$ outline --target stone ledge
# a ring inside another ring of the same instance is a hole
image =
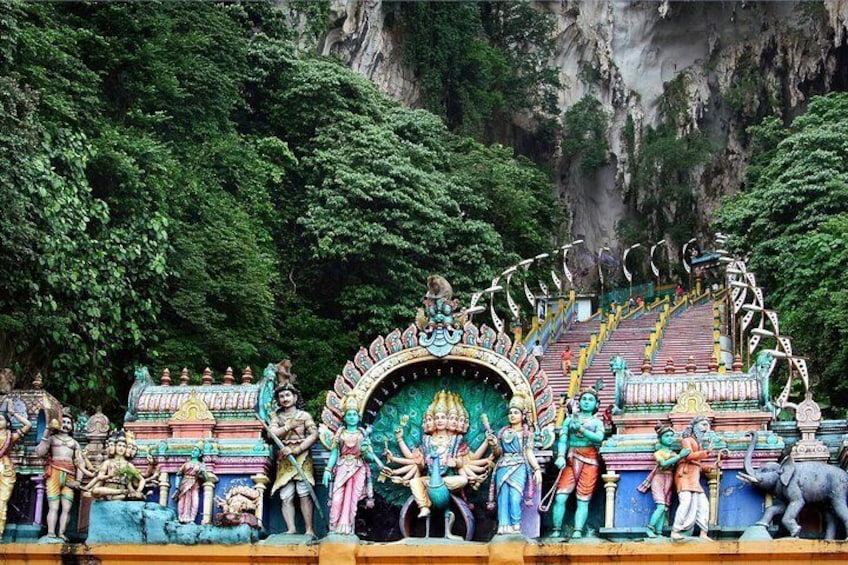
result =
[[[511,539],[508,543],[440,543],[436,541],[407,540],[395,543],[367,543],[349,544],[351,562],[373,565],[505,563],[542,564],[558,563],[597,564],[615,563],[653,565],[679,563],[711,565],[737,563],[745,565],[800,565],[818,563],[848,563],[848,542],[787,539],[758,542],[723,541],[719,542],[683,542],[647,543],[544,543]],[[125,564],[148,564],[152,561],[160,565],[191,563],[203,564],[272,563],[330,565],[319,553],[319,544],[266,546],[258,545],[225,546],[217,545],[188,546],[168,545],[99,545],[65,544],[57,545],[9,544],[0,546],[0,557],[4,562],[23,563],[30,565],[57,565],[71,563]],[[330,552],[326,558],[338,559],[336,552]]]

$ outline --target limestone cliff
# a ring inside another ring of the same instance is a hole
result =
[[[585,236],[590,248],[616,241],[615,225],[622,219],[640,213],[645,194],[633,194],[630,156],[638,151],[644,131],[661,123],[663,103],[668,107],[668,84],[679,84],[675,124],[679,133],[702,131],[714,147],[707,162],[691,170],[687,184],[691,187],[696,223],[691,229],[705,231],[710,215],[722,196],[740,188],[748,157],[746,128],[772,112],[788,119],[802,111],[810,95],[848,88],[848,0],[822,2],[642,2],[638,1],[538,2],[535,7],[549,13],[556,21],[558,51],[550,64],[558,69],[563,86],[558,96],[563,113],[587,94],[599,99],[608,118],[609,165],[588,176],[582,173],[552,147],[552,166],[559,174],[557,181],[559,194],[572,216],[572,234]],[[413,72],[402,64],[400,40],[385,23],[384,4],[379,0],[334,0],[331,4],[331,29],[317,41],[320,53],[338,57],[379,86],[386,94],[413,107],[420,99]],[[516,116],[516,124],[527,128],[526,119]],[[624,130],[631,124],[630,142]]]

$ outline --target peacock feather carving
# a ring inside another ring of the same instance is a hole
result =
[[[396,328],[385,337],[379,336],[367,348],[361,347],[352,361],[348,361],[329,392],[321,418],[322,427],[326,427],[326,434],[322,431],[321,438],[332,437],[342,423],[343,399],[353,393],[365,402],[374,390],[385,390],[381,382],[397,365],[429,360],[433,358],[418,342],[419,329],[413,324],[402,332]],[[523,390],[533,398],[536,417],[536,426],[542,437],[542,447],[549,447],[553,433],[543,433],[542,427],[553,426],[555,418],[555,407],[553,403],[553,394],[546,375],[521,341],[513,342],[509,336],[485,325],[478,327],[467,321],[463,326],[462,339],[455,347],[459,348],[457,356],[497,364],[493,368],[501,374],[505,374],[514,390]],[[488,391],[499,398],[505,407],[509,391],[497,391],[474,380],[477,389]],[[393,405],[391,400],[381,405],[376,418],[388,417]],[[472,415],[482,413],[466,405]],[[407,389],[402,388],[394,398]]]

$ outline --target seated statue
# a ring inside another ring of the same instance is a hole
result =
[[[419,517],[425,517],[430,514],[431,501],[430,496],[430,484],[443,482],[449,491],[459,491],[469,484],[476,489],[487,477],[493,461],[490,457],[483,457],[489,445],[485,441],[475,450],[470,449],[464,440],[468,425],[468,415],[458,394],[442,390],[436,396],[424,416],[422,444],[413,450],[404,441],[404,428],[409,418],[404,417],[395,432],[401,456],[397,456],[386,450],[385,454],[387,461],[400,467],[384,470],[394,482],[408,486],[419,508]],[[438,477],[429,477],[433,472],[438,473]]]
[[[145,479],[132,463],[128,461],[126,457],[129,449],[128,439],[124,430],[114,434],[114,453],[110,453],[110,458],[102,463],[95,477],[82,489],[85,496],[105,500],[144,500]]]

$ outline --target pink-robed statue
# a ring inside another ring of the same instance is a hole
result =
[[[199,493],[202,482],[210,478],[202,459],[202,442],[193,447],[190,458],[183,464],[177,473],[180,478],[173,496],[177,503],[178,520],[182,523],[194,523],[199,509]]]
[[[328,486],[332,483],[330,490],[330,507],[329,530],[333,534],[354,535],[355,523],[358,502],[367,497],[366,508],[372,508],[374,504],[370,467],[365,459],[374,460],[382,469],[384,465],[373,452],[370,442],[363,429],[358,427],[360,420],[357,400],[353,397],[348,397],[344,403],[344,426],[339,429],[334,436],[329,460],[323,476],[323,485]]]

